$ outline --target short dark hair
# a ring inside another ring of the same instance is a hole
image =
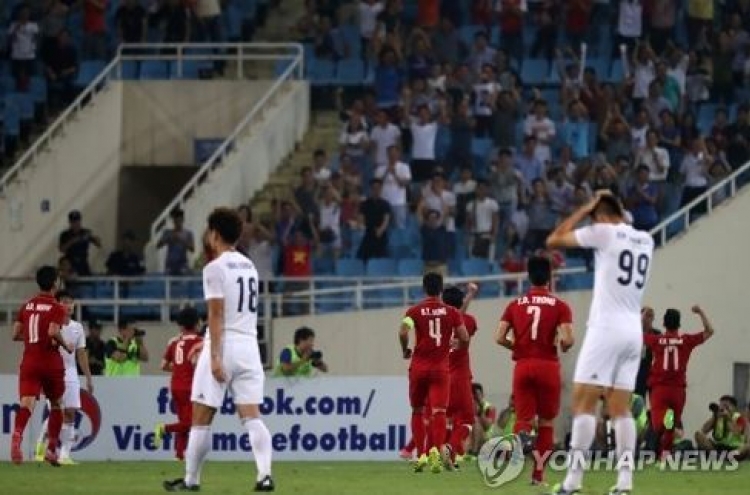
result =
[[[58,271],[54,266],[46,265],[39,268],[36,273],[36,282],[40,290],[47,292],[52,290],[58,278]]]
[[[126,319],[120,319],[118,323],[118,330],[122,330],[127,328],[133,325],[134,321]]]
[[[422,285],[425,292],[428,296],[435,297],[439,296],[443,290],[443,278],[441,274],[433,272],[428,272],[423,277],[423,281]]]
[[[442,299],[444,303],[457,309],[461,308],[464,302],[465,294],[459,287],[455,286],[449,286],[443,290],[442,295]]]
[[[307,327],[300,327],[295,331],[294,336],[294,344],[297,345],[301,342],[309,339],[310,338],[315,336],[315,332],[311,328]]]
[[[186,306],[179,312],[176,319],[176,323],[181,327],[188,329],[196,329],[200,320],[199,314],[196,308],[190,306]]]
[[[55,297],[57,301],[60,301],[64,299],[69,299],[74,300],[75,298],[73,294],[70,291],[62,289],[56,292]]]
[[[237,211],[229,208],[222,207],[214,209],[208,218],[208,230],[216,232],[225,243],[232,245],[236,244],[242,233],[243,227],[243,223]]]
[[[184,212],[183,210],[179,208],[175,208],[170,214],[171,219],[184,218]]]
[[[528,276],[533,286],[543,286],[549,283],[551,276],[551,265],[550,261],[547,257],[539,256],[533,256],[528,260],[527,267]]]
[[[624,217],[624,212],[623,207],[618,198],[613,195],[605,195],[600,198],[593,211],[592,214],[603,214],[620,218]]]
[[[473,383],[472,384],[472,389],[473,393],[476,393],[478,391],[484,394],[484,390],[482,385],[480,383],[476,382],[475,382]]]
[[[666,310],[663,319],[663,324],[665,329],[672,330],[676,330],[680,328],[681,324],[681,315],[679,310],[670,308]]]
[[[724,396],[720,397],[720,402],[729,402],[734,408],[738,408],[738,403],[735,397],[734,397],[730,395],[722,395]]]

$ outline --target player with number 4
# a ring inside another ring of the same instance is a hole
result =
[[[530,441],[533,427],[536,422],[537,439],[534,447],[536,464],[532,473],[532,485],[542,485],[544,466],[554,446],[554,422],[559,413],[562,382],[557,347],[566,353],[573,345],[572,313],[567,303],[549,292],[551,277],[551,263],[547,257],[531,257],[527,264],[528,274],[532,286],[527,293],[511,302],[507,307],[501,319],[495,338],[498,344],[511,350],[515,364],[512,387],[516,413],[514,433],[525,447]]]
[[[674,427],[681,427],[682,413],[686,402],[687,366],[693,349],[707,341],[713,335],[714,330],[701,307],[695,304],[691,309],[701,320],[703,329],[700,333],[686,334],[680,333],[681,319],[680,311],[673,309],[667,309],[664,315],[663,323],[665,331],[664,335],[644,334],[644,344],[651,350],[653,357],[648,382],[650,393],[652,427],[658,438],[658,454],[662,459],[672,451],[674,440]],[[672,415],[667,414],[671,408]]]
[[[409,398],[412,409],[411,425],[413,438],[418,452],[418,459],[414,467],[415,472],[421,472],[429,465],[433,473],[440,473],[444,468],[452,469],[453,465],[450,446],[446,442],[447,421],[446,414],[450,391],[449,356],[452,345],[466,346],[470,338],[459,310],[444,303],[441,299],[443,288],[443,277],[436,273],[426,273],[423,278],[423,288],[427,297],[416,305],[409,308],[401,322],[399,337],[403,358],[411,360],[409,371]],[[426,429],[423,414],[427,404],[430,404],[431,418],[429,422],[431,445],[426,445]],[[414,330],[415,342],[413,351],[409,347],[409,332]]]

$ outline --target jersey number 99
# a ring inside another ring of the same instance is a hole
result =
[[[638,255],[637,260],[631,251],[625,250],[620,254],[619,261],[619,267],[623,274],[616,279],[622,286],[627,286],[634,282],[635,286],[640,290],[644,287],[650,261],[648,255],[643,254]],[[637,275],[637,281],[635,279]]]

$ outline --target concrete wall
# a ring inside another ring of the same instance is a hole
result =
[[[126,165],[170,165],[194,163],[193,139],[223,139],[231,133],[239,122],[265,93],[271,85],[271,81],[217,80],[213,81],[167,81],[127,82],[123,92],[122,133],[122,163]]]

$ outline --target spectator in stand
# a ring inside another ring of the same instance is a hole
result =
[[[397,51],[390,46],[386,46],[380,51],[379,58],[379,62],[375,69],[375,78],[374,85],[378,107],[393,112],[399,103],[399,96],[401,92],[404,81],[403,73],[400,67],[400,60]]]
[[[303,218],[310,218],[311,216],[315,219],[319,218],[319,212],[317,203],[317,199],[319,192],[317,184],[311,167],[303,167],[300,173],[301,184],[294,191],[294,199],[296,203],[298,211]],[[306,231],[307,236],[312,238],[312,233]],[[304,226],[302,228],[308,228]]]
[[[493,197],[498,202],[499,221],[499,225],[498,229],[501,236],[505,236],[512,220],[514,212],[517,211],[520,201],[523,197],[525,189],[524,181],[520,172],[513,168],[512,152],[508,149],[501,149],[496,159],[491,159],[490,164],[490,172],[489,181]]]
[[[673,107],[671,103],[663,94],[663,87],[661,83],[658,79],[654,79],[649,86],[648,96],[642,104],[642,108],[646,111],[649,121],[649,129],[654,129],[659,125],[661,112],[665,110],[673,110]]]
[[[727,160],[733,169],[737,169],[750,159],[750,104],[744,103],[738,107],[736,121],[730,125],[727,134],[727,146],[726,148]]]
[[[573,211],[574,199],[574,187],[568,180],[562,168],[554,168],[549,171],[548,176],[547,188],[550,201],[550,205],[553,212],[557,215],[558,219],[565,218]]]
[[[317,187],[321,187],[329,183],[332,177],[332,172],[329,163],[328,155],[324,149],[319,148],[314,151],[313,156],[312,174],[317,184]]]
[[[633,141],[630,128],[626,120],[620,112],[619,106],[615,105],[608,111],[600,131],[600,140],[602,141],[607,161],[612,163],[621,156],[626,156],[629,160],[633,155]]]
[[[9,42],[12,74],[15,81],[16,91],[24,92],[28,91],[30,83],[30,79],[34,74],[34,69],[36,60],[37,40],[39,33],[39,28],[37,24],[31,20],[31,11],[28,6],[22,5],[17,13],[16,20],[11,23],[7,33]]]
[[[435,272],[445,276],[447,275],[447,264],[449,257],[449,238],[445,227],[441,220],[441,212],[436,210],[427,210],[424,214],[417,217],[421,225],[420,231],[422,246],[422,257],[425,273]]]
[[[713,0],[689,0],[687,7],[687,22],[688,34],[691,44],[696,43],[698,39],[713,28],[714,10]]]
[[[535,152],[537,147],[536,138],[532,135],[526,135],[524,138],[524,145],[521,153],[517,153],[515,157],[514,164],[515,169],[520,173],[526,190],[530,190],[533,182],[537,179],[544,177],[544,172],[545,168],[543,162],[539,160]]]
[[[451,238],[455,233],[455,223],[456,197],[451,191],[447,189],[447,181],[441,169],[438,169],[434,172],[429,184],[422,189],[420,201],[417,208],[417,215],[424,217],[426,211],[435,210],[441,213],[440,220]]]
[[[147,14],[145,10],[138,0],[125,0],[118,8],[115,15],[115,23],[117,34],[118,44],[127,43],[142,43],[146,41],[147,25]]]
[[[189,271],[189,267],[188,256],[195,251],[195,245],[193,232],[184,227],[184,212],[179,208],[174,210],[170,215],[173,223],[173,228],[164,230],[160,239],[157,244],[157,250],[166,246],[166,251],[165,270],[168,275],[175,276],[186,275]]]
[[[59,34],[66,28],[70,7],[62,0],[51,0],[45,4],[43,15],[40,21],[41,39],[39,56],[45,64],[49,64],[52,60],[53,52],[57,47]]]
[[[359,2],[359,22],[360,34],[362,42],[363,55],[366,57],[370,54],[373,46],[373,39],[376,35],[377,21],[378,15],[384,10],[384,3],[379,0],[364,0]]]
[[[344,127],[339,138],[339,143],[341,147],[340,152],[349,156],[358,166],[360,170],[364,170],[366,155],[370,147],[370,143],[368,131],[360,114],[357,112],[351,115],[348,122]]]
[[[640,108],[636,113],[634,122],[630,128],[632,141],[631,145],[633,154],[635,154],[641,149],[646,146],[646,136],[651,127],[649,115],[641,102]]]
[[[68,106],[75,97],[75,89],[74,84],[79,68],[77,51],[70,38],[70,33],[64,28],[58,35],[57,43],[50,49],[49,57],[45,62],[45,74],[47,81],[49,105],[51,110],[58,111]]]
[[[106,19],[107,5],[110,0],[84,0],[83,7],[84,20],[83,25],[84,32],[82,50],[84,60],[106,60],[108,57],[108,53],[106,33]]]
[[[274,276],[274,250],[275,240],[273,235],[271,226],[265,221],[261,221],[252,223],[252,230],[250,239],[248,245],[248,256],[253,261],[260,279],[259,286],[259,290],[262,294],[267,291],[272,292],[274,288],[270,285],[270,281]]]
[[[651,3],[649,15],[649,40],[656,53],[663,53],[674,36],[677,17],[678,0],[655,0]]]
[[[332,19],[324,16],[319,19],[315,33],[315,37],[313,41],[315,57],[320,60],[328,60],[337,61],[344,55],[337,50],[337,48],[333,34]]]
[[[336,259],[339,257],[342,245],[341,230],[341,209],[340,205],[341,199],[337,191],[331,185],[327,185],[322,188],[321,201],[319,206],[320,214],[320,222],[318,235],[321,248],[324,254]]]
[[[664,193],[666,181],[670,167],[670,156],[666,149],[659,146],[659,136],[658,131],[654,129],[650,129],[646,135],[646,146],[641,149],[636,156],[635,167],[642,165],[646,166],[649,171],[649,182],[653,184],[657,190],[657,195],[660,196]]]
[[[276,244],[282,247],[292,242],[292,238],[294,231],[301,227],[301,214],[293,201],[286,200],[282,201],[275,200],[271,203],[274,210],[274,217],[275,225],[274,227]],[[283,255],[278,259],[280,260],[278,272],[283,274]]]
[[[489,186],[486,181],[480,180],[477,184],[476,195],[475,199],[467,204],[466,210],[467,230],[471,236],[471,245],[470,252],[473,257],[488,259],[494,259],[494,254],[495,242],[498,233],[499,219],[499,209],[497,201],[493,198],[489,196]]]
[[[667,150],[670,165],[670,169],[675,164],[680,162],[682,150],[681,147],[681,131],[675,120],[674,113],[665,109],[660,115],[660,125],[658,129],[659,138],[659,142],[658,146]]]
[[[465,167],[460,170],[458,181],[453,186],[453,194],[456,199],[456,208],[455,223],[457,228],[464,228],[466,221],[466,208],[469,202],[474,199],[477,186],[477,181],[473,179],[472,168]]]
[[[472,148],[472,140],[476,123],[475,119],[471,116],[469,99],[465,97],[461,97],[459,101],[455,106],[453,114],[450,118],[449,126],[450,138],[450,146],[447,153],[447,164],[451,167],[468,167],[473,163]]]
[[[709,169],[708,178],[709,182],[708,187],[711,188],[725,179],[731,172],[731,168],[720,161],[715,160]],[[719,189],[712,194],[712,202],[714,207],[726,200],[729,194],[727,186]]]
[[[680,207],[684,207],[703,194],[707,190],[708,182],[708,169],[709,165],[712,161],[712,157],[708,156],[705,144],[702,138],[692,140],[688,151],[684,157],[680,167],[680,173],[684,180],[684,187]],[[691,214],[696,215],[701,214],[706,212],[706,202],[702,202],[691,209]]]
[[[289,242],[282,246],[283,267],[282,276],[289,278],[308,278],[313,276],[312,257],[317,244],[315,238],[309,239],[301,228],[296,228],[293,233]],[[307,313],[306,297],[300,297],[294,293],[310,289],[310,284],[305,280],[294,280],[284,282],[284,291],[287,298],[284,305],[284,315],[298,315]],[[317,233],[312,224],[308,227],[316,237]]]
[[[590,28],[594,4],[593,0],[576,0],[565,3],[565,26],[567,38],[570,46],[577,48],[586,41],[586,36]],[[555,44],[558,41],[554,39]]]
[[[614,52],[613,56],[619,55],[619,46],[624,45],[627,50],[637,49],[638,41],[643,36],[643,28],[642,24],[643,12],[643,6],[641,0],[619,0],[619,5],[617,21],[617,34],[616,41],[613,45]],[[645,93],[640,98],[645,97]]]
[[[58,272],[61,284],[60,290],[67,290],[74,293],[73,289],[78,275],[75,271],[70,260],[67,256],[61,256],[58,261]]]
[[[500,267],[504,273],[516,273],[523,274],[526,270],[526,265],[525,260],[520,257],[513,248],[508,248],[500,261]],[[506,281],[504,285],[505,287],[505,295],[510,295],[516,293],[519,285],[517,281]]]
[[[544,249],[546,240],[548,236],[554,228],[556,224],[557,218],[552,208],[552,204],[548,194],[545,181],[541,179],[535,179],[532,184],[532,193],[527,208],[527,213],[529,221],[529,229],[524,242],[524,251],[527,253],[532,253],[540,249]]]
[[[419,107],[417,117],[413,118],[410,123],[410,128],[413,142],[411,152],[412,159],[411,166],[412,179],[416,182],[420,183],[425,181],[431,177],[436,167],[435,152],[435,143],[439,127],[437,121],[433,120],[429,107],[426,104]],[[440,100],[440,115],[443,121],[447,121],[445,105],[445,100]],[[405,95],[406,101],[405,108],[409,108],[410,96],[408,89]]]
[[[545,167],[551,160],[551,151],[550,144],[554,141],[556,134],[556,128],[555,124],[548,116],[548,110],[547,103],[541,99],[537,99],[534,103],[534,108],[533,113],[526,118],[524,125],[525,135],[535,137],[535,145],[534,154],[537,160]]]
[[[468,50],[461,38],[452,20],[447,17],[443,17],[439,29],[433,33],[432,44],[434,54],[440,64],[449,64],[454,65],[463,60]]]
[[[106,262],[107,274],[117,276],[125,276],[125,277],[142,275],[145,271],[142,258],[136,251],[135,246],[136,236],[130,229],[123,234],[122,241],[120,249],[111,253]]]
[[[568,107],[568,119],[562,124],[561,134],[563,142],[573,151],[573,156],[577,159],[586,158],[589,154],[589,124],[586,108],[580,100],[573,100]]]
[[[627,200],[627,206],[633,217],[633,227],[638,230],[649,231],[659,223],[659,216],[657,208],[659,196],[659,187],[650,180],[651,174],[649,167],[645,165],[639,165],[636,171],[636,181],[629,192]]]
[[[524,24],[523,17],[527,11],[527,0],[501,0],[495,4],[499,15],[499,20],[501,36],[501,44],[508,53],[517,60],[519,65],[522,63],[524,50],[523,41],[523,34]]]
[[[478,81],[474,86],[472,92],[472,98],[474,103],[473,110],[475,137],[480,138],[486,138],[492,136],[493,118],[493,112],[496,105],[496,100],[500,86],[495,80],[495,74],[492,64],[486,64],[482,66]]]
[[[521,97],[515,76],[511,87],[502,86],[502,89],[499,94],[494,112],[494,140],[496,147],[503,149],[505,148],[515,150],[516,146],[515,125],[521,116],[522,108]]]
[[[360,204],[360,219],[359,224],[364,226],[365,231],[356,256],[365,262],[373,258],[383,258],[388,256],[388,235],[387,231],[391,217],[391,211],[389,203],[382,198],[383,181],[374,177],[370,182],[370,196]]]
[[[376,124],[370,132],[369,140],[374,156],[374,164],[378,167],[388,164],[388,151],[390,147],[399,144],[401,137],[401,132],[399,127],[390,122],[388,114],[385,110],[381,109],[377,111]]]
[[[480,73],[483,66],[488,65],[492,65],[495,63],[496,55],[496,50],[489,45],[486,31],[479,31],[475,34],[474,43],[468,58],[468,65],[472,72],[476,74]]]
[[[82,227],[82,218],[81,213],[77,210],[73,210],[68,214],[69,228],[61,233],[59,237],[59,251],[70,261],[73,271],[79,276],[90,276],[92,272],[90,268],[88,259],[89,247],[92,244],[98,248],[102,248],[100,238],[95,235],[88,229]]]
[[[154,23],[163,32],[163,43],[187,43],[191,40],[192,28],[195,21],[195,17],[192,9],[187,5],[182,3],[181,0],[166,0],[152,17]]]
[[[90,371],[92,375],[99,376],[103,375],[104,371],[106,351],[106,343],[101,339],[102,330],[102,326],[100,322],[94,320],[88,323],[88,334],[86,338],[86,349],[88,356]]]
[[[237,211],[243,223],[242,233],[236,245],[237,250],[246,255],[248,255],[249,245],[253,230],[253,218],[252,211],[248,205],[243,204],[237,207]]]
[[[391,214],[393,215],[393,223],[395,227],[403,229],[405,227],[408,214],[407,190],[411,180],[411,174],[410,167],[405,163],[400,160],[401,156],[400,148],[396,145],[393,145],[388,148],[387,155],[388,159],[387,164],[379,166],[375,172],[375,177],[381,180],[383,184],[382,189],[382,196],[390,205]]]
[[[346,154],[341,156],[340,161],[340,169],[345,191],[350,191],[354,189],[361,189],[363,185],[362,173],[356,166],[350,157]]]
[[[209,43],[221,43],[221,5],[219,0],[194,0],[196,17],[198,26],[198,36],[197,41]]]
[[[407,58],[408,75],[410,79],[426,79],[430,76],[431,68],[436,62],[432,55],[433,50],[430,44],[430,39],[425,32],[418,28],[411,33],[410,44],[412,48],[411,53]]]

